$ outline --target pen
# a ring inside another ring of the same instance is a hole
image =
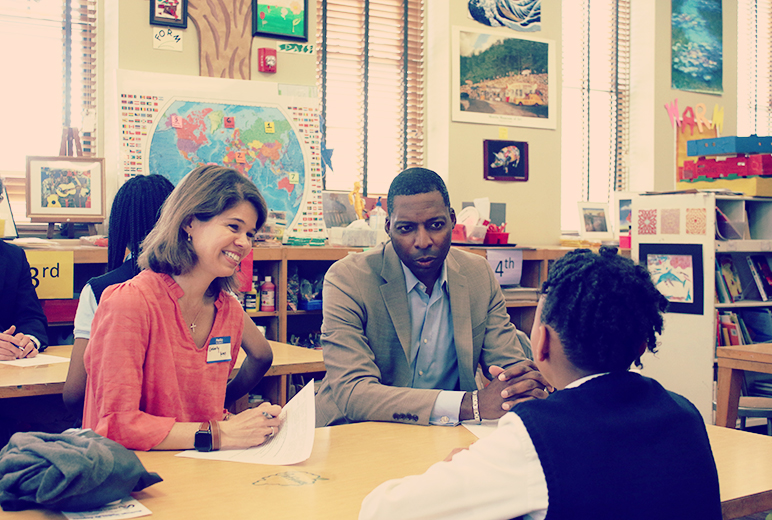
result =
[[[263,411],[262,414],[268,419],[272,419],[275,417],[270,414],[270,413]]]

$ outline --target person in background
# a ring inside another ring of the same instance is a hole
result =
[[[559,389],[546,399],[519,403],[499,421],[497,429],[465,450],[458,450],[423,474],[385,482],[364,498],[359,519],[472,518],[481,520],[521,517],[532,520],[548,518],[585,520],[691,518],[717,520],[722,518],[717,471],[702,416],[688,400],[663,388],[658,382],[628,370],[648,350],[654,352],[667,300],[657,291],[646,269],[616,254],[616,248],[601,248],[599,255],[585,249],[570,252],[554,264],[543,287],[531,335],[531,343],[537,368]]]
[[[134,277],[140,270],[137,264],[141,243],[156,223],[163,203],[175,187],[164,176],[153,174],[135,176],[124,183],[116,194],[112,204],[108,229],[108,252],[107,273],[89,280],[81,292],[74,323],[74,341],[68,373],[63,392],[63,400],[69,411],[78,418],[82,416],[86,382],[86,374],[82,359],[91,334],[91,326],[97,306],[103,292],[108,286],[124,282]]]
[[[391,184],[387,198],[388,212],[385,228],[391,240],[364,253],[349,256],[333,264],[324,277],[322,340],[326,373],[316,397],[317,426],[372,420],[422,424],[456,425],[462,420],[500,418],[518,399],[546,398],[547,381],[534,367],[524,351],[530,352],[528,337],[512,325],[498,281],[485,258],[450,247],[455,218],[445,184],[435,172],[421,168],[411,168],[400,173]],[[479,391],[475,377],[478,364],[495,380]]]
[[[105,289],[95,315],[88,347],[84,356],[87,379],[82,425],[133,450],[224,449],[245,448],[261,444],[279,428],[281,407],[267,403],[232,416],[223,409],[254,387],[272,364],[272,352],[269,344],[230,291],[237,286],[236,269],[252,247],[252,239],[267,217],[266,202],[251,181],[233,169],[209,165],[198,167],[185,176],[164,204],[157,224],[143,242],[138,264],[144,270],[131,280]],[[228,382],[241,345],[247,356],[236,376]]]
[[[48,346],[47,320],[37,296],[32,280],[30,268],[24,251],[17,246],[0,240],[0,360],[9,360],[27,357],[34,357]],[[4,200],[4,192],[2,179],[0,179],[0,201]]]

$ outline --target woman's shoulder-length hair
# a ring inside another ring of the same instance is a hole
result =
[[[256,230],[261,228],[267,217],[267,206],[263,197],[252,181],[237,171],[229,168],[213,165],[207,165],[195,168],[185,176],[164,203],[157,223],[142,244],[142,250],[138,262],[141,268],[164,274],[177,275],[188,273],[196,264],[198,259],[184,227],[191,223],[194,218],[205,222],[245,201],[252,204],[257,214]],[[210,286],[208,293],[212,297],[222,290],[234,291],[239,285],[235,275],[215,279]]]

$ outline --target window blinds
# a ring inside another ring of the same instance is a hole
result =
[[[0,57],[0,67],[11,75],[3,85],[4,94],[0,99],[0,110],[7,121],[15,121],[0,130],[0,170],[24,172],[26,155],[58,155],[63,126],[72,126],[80,130],[84,155],[94,155],[96,151],[96,0],[0,0],[0,44],[6,51]]]
[[[737,80],[737,112],[738,116],[737,127],[738,135],[745,136],[753,134],[758,135],[772,135],[772,118],[769,107],[772,103],[772,60],[770,56],[772,49],[772,2],[768,0],[738,0],[737,7],[738,11]]]
[[[630,183],[628,178],[630,87],[630,0],[577,0],[562,3],[563,35],[562,73],[563,77],[561,136],[561,183],[562,229],[575,231],[578,227],[577,201],[608,202],[613,191],[625,191]]]
[[[325,176],[325,189],[350,191],[355,181],[360,181],[364,195],[386,193],[393,177],[406,167],[419,166],[423,164],[423,0],[318,0],[317,17],[317,78],[320,91],[324,134],[327,148],[333,149],[332,170],[327,169]]]

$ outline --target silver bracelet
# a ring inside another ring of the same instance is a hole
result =
[[[481,423],[481,418],[479,410],[478,391],[476,390],[472,392],[472,403],[474,416],[474,420],[479,423]]]

